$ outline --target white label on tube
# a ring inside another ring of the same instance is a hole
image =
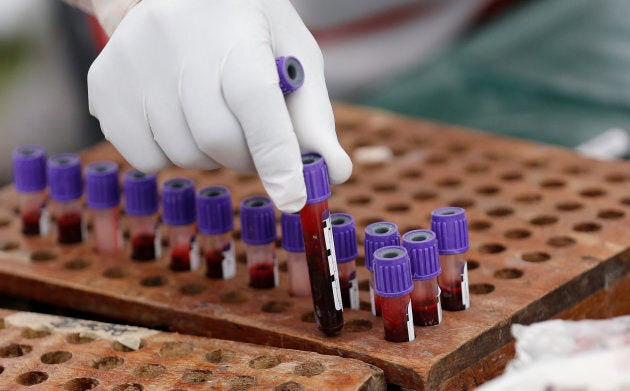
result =
[[[359,297],[358,280],[355,274],[354,278],[350,280],[350,286],[349,291],[350,305],[351,309],[359,309],[360,305]]]
[[[50,231],[50,218],[49,213],[46,207],[42,206],[40,214],[39,224],[39,228],[40,236],[46,236]]]
[[[334,301],[336,310],[343,310],[343,306],[340,287],[337,267],[336,256],[333,239],[332,226],[331,220],[329,214],[322,222],[329,269]]]
[[[236,266],[234,250],[233,242],[231,240],[228,245],[222,252],[223,259],[222,263],[222,267],[223,279],[228,279],[234,277],[236,274]],[[276,286],[278,285],[276,282]]]
[[[375,295],[374,290],[372,286],[372,284],[370,284],[369,287],[369,293],[371,305],[371,311],[373,316],[374,316],[378,315],[376,314]]]
[[[441,324],[442,322],[442,311],[440,295],[441,295],[441,290],[438,285],[437,292],[437,310],[438,320],[438,324]]]
[[[468,282],[467,263],[464,263],[462,270],[461,277],[461,287],[462,301],[465,309],[468,309],[470,306],[469,285]]]
[[[274,267],[274,287],[278,287],[279,285],[279,277],[278,262],[277,257],[274,253],[273,263]]]
[[[191,237],[190,246],[190,251],[189,255],[190,263],[190,270],[195,270],[199,269],[200,265],[200,261],[199,254],[198,244],[194,235]]]
[[[415,338],[415,334],[413,316],[411,300],[410,300],[408,305],[407,312],[407,325],[408,337],[408,341],[413,341]]]

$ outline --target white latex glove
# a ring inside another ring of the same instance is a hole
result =
[[[317,152],[327,161],[331,183],[341,183],[349,177],[353,165],[336,138],[333,115],[324,80],[322,56],[318,46],[288,0],[143,0],[128,12],[91,68],[88,75],[90,110],[99,120],[104,134],[133,166],[142,171],[151,172],[164,168],[171,162],[178,166],[197,169],[212,169],[223,166],[242,172],[257,171],[267,192],[279,209],[286,212],[296,212],[305,204],[306,196],[300,152]],[[291,54],[299,59],[305,70],[305,85],[285,98],[279,87],[274,57]]]

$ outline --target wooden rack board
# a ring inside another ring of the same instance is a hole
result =
[[[606,296],[615,282],[624,280],[630,272],[630,164],[621,161],[607,162],[589,160],[567,150],[399,116],[384,112],[337,104],[335,111],[340,141],[355,160],[354,172],[348,183],[334,187],[329,204],[332,212],[348,212],[356,218],[360,244],[366,224],[381,220],[393,221],[402,231],[429,226],[430,210],[449,205],[466,207],[472,245],[468,257],[472,308],[461,312],[445,312],[443,325],[426,328],[416,327],[417,340],[399,345],[383,341],[382,320],[370,315],[366,289],[367,271],[360,266],[362,310],[345,310],[346,325],[341,336],[327,339],[314,327],[310,299],[292,298],[286,293],[286,273],[281,273],[281,288],[261,292],[248,288],[238,222],[235,235],[240,262],[236,279],[225,281],[208,280],[200,273],[170,273],[165,259],[149,264],[131,263],[126,255],[105,257],[93,253],[89,242],[81,246],[59,247],[49,238],[27,239],[19,234],[15,191],[9,186],[0,192],[0,239],[5,250],[0,251],[0,291],[149,326],[165,326],[175,331],[356,358],[384,369],[387,382],[414,389],[429,389],[459,382],[475,384],[486,380],[481,375],[462,381],[468,370],[503,349],[511,339],[509,329],[512,322],[529,323],[565,313],[581,302],[596,294]],[[235,206],[246,196],[264,193],[258,178],[225,170],[203,172],[172,168],[159,173],[160,182],[180,175],[194,179],[198,188],[212,184],[227,185],[232,191]],[[109,144],[102,144],[83,153],[84,163],[105,159],[118,161],[124,169],[128,166]],[[392,152],[391,160],[378,162],[355,159],[376,146],[385,146]],[[603,316],[630,311],[628,299]]]
[[[239,391],[250,389],[261,389],[281,391],[302,390],[378,390],[384,387],[384,377],[381,370],[361,361],[298,351],[163,332],[126,326],[30,313],[17,313],[0,309],[0,390],[38,389],[47,390],[85,391],[93,388],[120,391],[165,390],[185,389],[192,390],[209,389]]]

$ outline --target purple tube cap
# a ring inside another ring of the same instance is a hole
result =
[[[351,215],[343,213],[333,213],[331,217],[334,244],[337,263],[345,263],[350,262],[356,259],[358,255],[356,230],[354,220]]]
[[[399,246],[386,246],[375,251],[374,256],[375,291],[380,296],[387,298],[399,297],[409,293],[413,290],[413,284],[409,257],[406,248]]]
[[[427,280],[437,277],[441,271],[437,241],[436,237],[434,232],[429,230],[414,230],[404,234],[402,238],[403,244],[409,255],[413,280]]]
[[[277,239],[276,229],[275,212],[271,199],[265,196],[253,196],[247,198],[242,201],[240,207],[241,235],[242,239],[246,244],[253,245],[262,245],[270,243]]]
[[[313,204],[321,202],[328,199],[331,194],[327,167],[324,160],[320,155],[314,153],[302,154],[303,172],[305,181],[307,196],[306,204]]]
[[[31,192],[36,192],[45,189],[47,183],[46,172],[46,155],[45,151],[42,147],[34,145],[26,145],[18,147],[14,150],[12,156],[14,185],[17,191],[26,193]]]
[[[132,168],[125,173],[123,185],[125,201],[125,211],[128,215],[135,216],[145,216],[153,214],[157,212],[159,205],[159,200],[157,188],[157,179],[155,174],[146,174]]]
[[[304,71],[302,65],[297,58],[290,56],[276,57],[276,65],[279,77],[279,85],[284,95],[288,94],[296,90],[302,86],[304,82]]]
[[[73,153],[63,153],[52,156],[48,159],[47,168],[47,176],[51,199],[62,202],[75,200],[81,197],[83,193],[83,183],[80,159],[78,155]]]
[[[210,235],[217,235],[226,233],[232,231],[234,226],[233,217],[232,199],[228,188],[221,186],[209,186],[198,191],[196,200],[198,228],[200,232]]]
[[[163,220],[166,224],[175,226],[191,224],[195,222],[196,215],[195,206],[195,194],[194,183],[191,179],[185,178],[175,178],[165,181],[162,188],[162,201],[163,211],[162,216]]]
[[[450,255],[459,254],[465,252],[469,249],[469,243],[467,221],[464,209],[459,207],[444,207],[432,211],[431,218],[431,229],[436,235],[438,243],[438,247],[440,255]]]
[[[119,205],[120,201],[120,191],[118,173],[118,165],[110,161],[101,161],[87,165],[85,174],[87,201],[87,207],[94,209],[107,209]]]
[[[289,252],[304,252],[305,248],[299,213],[282,213],[281,218],[282,240],[282,245],[283,249]]]
[[[368,225],[365,229],[364,247],[365,255],[365,265],[368,270],[373,271],[373,257],[374,251],[382,247],[389,246],[396,246],[400,245],[400,237],[397,225],[390,222],[378,222]]]

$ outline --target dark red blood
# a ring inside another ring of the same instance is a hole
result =
[[[132,259],[136,261],[149,261],[154,260],[156,256],[155,249],[155,234],[145,233],[134,236],[131,241],[132,243]]]
[[[329,336],[337,336],[343,327],[343,309],[336,310],[330,270],[327,257],[327,253],[322,223],[324,215],[328,215],[328,204],[326,200],[319,203],[306,205],[300,212],[300,218],[302,227],[309,273],[316,325],[320,331]]]
[[[453,285],[444,286],[440,286],[441,290],[440,298],[441,302],[441,305],[444,310],[454,311],[465,310],[465,307],[463,302],[462,291],[461,283],[451,284]]]
[[[219,279],[223,279],[223,268],[222,264],[224,260],[223,250],[219,249],[214,249],[209,251],[205,253],[206,267],[206,275],[208,278]]]
[[[40,235],[41,231],[40,230],[40,226],[41,212],[38,210],[34,210],[23,213],[21,216],[22,220],[22,234],[29,236],[35,236]]]
[[[430,326],[439,324],[438,307],[437,299],[432,301],[423,303],[419,303],[415,305],[412,304],[412,308],[414,324],[418,326]]]
[[[340,288],[343,306],[343,307],[347,308],[351,308],[351,286],[352,288],[351,280],[347,279],[340,278],[339,282],[340,284]]]
[[[407,314],[403,312],[404,313],[392,314],[387,314],[393,317],[389,318],[384,315],[383,320],[385,335],[385,340],[392,342],[409,342],[409,333],[407,325]],[[398,316],[395,319],[394,316]]]
[[[382,316],[381,297],[374,291],[373,290],[374,304],[375,312],[375,316]]]
[[[179,246],[172,249],[171,254],[170,270],[174,271],[187,271],[191,270],[190,257],[190,246]]]
[[[78,243],[82,242],[83,238],[82,229],[82,218],[81,214],[77,213],[67,213],[57,218],[58,238],[58,242],[61,244],[71,244]]]
[[[250,278],[249,286],[256,289],[267,289],[275,287],[275,282],[274,263],[270,261],[263,262],[257,263],[249,268],[249,272]]]

